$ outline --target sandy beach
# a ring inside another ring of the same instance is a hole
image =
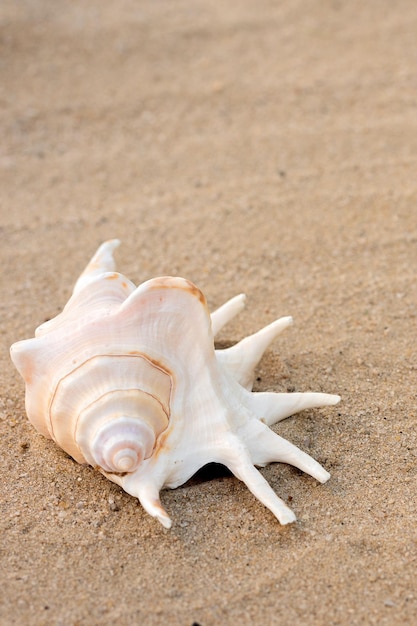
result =
[[[0,407],[1,465],[0,625],[72,626],[139,625],[200,626],[292,626],[413,625],[417,623],[416,385],[417,287],[417,5],[410,0],[388,1],[295,0],[221,3],[214,0],[104,1],[3,0],[0,7],[0,232],[2,349]],[[255,391],[312,391],[340,394],[338,406],[304,411],[273,427],[275,431],[317,459],[332,475],[324,485],[291,466],[273,463],[260,471],[280,497],[295,511],[297,522],[283,527],[236,477],[212,467],[177,489],[160,493],[174,524],[168,531],[146,513],[137,501],[90,467],[81,466],[35,430],[25,415],[24,383],[8,357],[11,343],[33,336],[36,327],[62,310],[77,278],[100,242],[117,237],[123,242],[117,252],[117,267],[137,285],[154,276],[175,275],[189,279],[205,293],[211,311],[236,294],[247,293],[247,308],[220,332],[217,346],[227,347],[282,315],[293,315],[294,323],[267,351],[258,369]]]

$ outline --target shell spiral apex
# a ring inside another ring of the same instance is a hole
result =
[[[255,369],[265,350],[278,334],[292,323],[290,316],[281,318],[228,349],[214,350],[214,335],[245,306],[244,294],[234,297],[210,315],[205,298],[198,288],[183,278],[163,277],[150,280],[137,287],[125,277],[115,271],[113,252],[120,242],[112,240],[101,245],[76,283],[71,297],[61,313],[37,328],[34,338],[17,342],[11,346],[11,358],[26,384],[26,409],[29,419],[40,433],[52,439],[78,462],[92,465],[130,494],[137,497],[147,512],[169,529],[172,522],[160,503],[159,490],[181,486],[200,468],[210,462],[221,463],[228,467],[283,524],[295,521],[295,515],[277,495],[255,467],[274,462],[290,463],[323,483],[331,476],[311,457],[275,433],[268,427],[301,410],[336,404],[340,396],[321,393],[292,393],[252,392]]]

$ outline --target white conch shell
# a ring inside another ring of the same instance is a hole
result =
[[[51,438],[77,461],[97,467],[110,479],[138,498],[147,512],[169,529],[172,522],[160,503],[159,492],[163,487],[174,488],[184,483],[202,466],[213,461],[226,465],[283,524],[295,521],[295,515],[275,493],[255,467],[278,461],[292,464],[322,482],[328,481],[329,473],[311,457],[272,431],[269,426],[303,409],[336,404],[340,396],[318,393],[252,393],[254,369],[271,341],[292,322],[290,317],[281,318],[230,348],[215,351],[213,336],[244,307],[245,296],[240,295],[227,302],[210,316],[204,296],[193,284],[182,278],[163,277],[150,280],[137,287],[122,275],[114,272],[113,250],[120,244],[117,239],[102,244],[77,282],[72,296],[61,314],[37,328],[34,338],[15,343],[11,348],[11,358],[26,383],[26,408],[29,419],[42,434]]]

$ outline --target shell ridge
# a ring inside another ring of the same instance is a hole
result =
[[[186,303],[197,312],[197,302],[201,308],[201,312],[204,311],[205,322],[211,333],[211,320],[205,297],[202,293],[194,284],[187,280],[179,277],[165,276],[151,279],[138,286],[121,305],[120,310],[121,315],[129,313],[134,314],[140,310],[142,304],[149,304],[149,299],[154,307],[165,312],[163,307],[175,303],[175,310],[182,314],[189,316],[189,312],[186,314]],[[174,298],[180,299],[184,301],[182,305],[174,300]],[[191,317],[189,320],[193,325],[197,325]]]

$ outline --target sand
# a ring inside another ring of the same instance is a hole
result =
[[[0,7],[1,225],[1,517],[0,624],[55,625],[290,625],[416,624],[417,617],[416,409],[417,83],[417,5],[410,0],[388,1],[295,0],[221,3],[214,0],[106,1],[3,0]],[[137,501],[92,469],[79,465],[36,432],[25,416],[23,383],[7,355],[11,342],[32,336],[37,325],[60,312],[78,275],[100,242],[117,236],[123,241],[117,255],[119,268],[136,283],[165,273],[185,276],[203,289],[212,310],[240,291],[248,294],[247,310],[222,331],[218,345],[230,345],[281,315],[293,315],[295,325],[276,340],[259,367],[256,390],[325,391],[343,396],[338,407],[304,411],[274,429],[317,459],[333,474],[325,486],[287,465],[275,464],[260,471],[296,514],[299,521],[283,528],[237,478],[212,469],[178,489],[161,493],[174,524],[169,532],[146,514]]]

